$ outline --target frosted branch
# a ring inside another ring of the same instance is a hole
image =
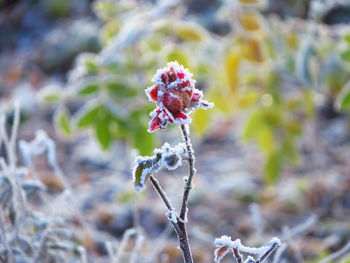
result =
[[[277,249],[281,244],[280,240],[276,237],[271,240],[269,246],[265,246],[257,248],[249,247],[242,245],[240,239],[236,239],[235,241],[231,241],[231,237],[225,235],[219,238],[216,238],[214,243],[217,248],[214,253],[214,261],[217,263],[221,262],[225,255],[232,251],[233,255],[238,263],[243,263],[243,257],[240,252],[243,252],[249,254],[253,254],[262,255],[255,261],[252,257],[248,257],[244,262],[252,262],[261,263]]]

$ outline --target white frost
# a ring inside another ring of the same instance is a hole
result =
[[[178,220],[177,221],[177,216],[175,212],[176,211],[170,210],[165,213],[165,214],[172,223],[177,224]]]

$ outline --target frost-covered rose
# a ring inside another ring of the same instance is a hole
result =
[[[146,93],[149,99],[157,105],[155,110],[150,115],[152,119],[149,124],[149,132],[152,132],[157,129],[165,129],[168,123],[178,125],[190,123],[191,119],[188,114],[194,109],[197,108],[207,109],[213,107],[213,103],[202,100],[203,94],[201,91],[195,88],[195,81],[190,72],[177,62],[169,62],[166,67],[158,70],[152,80],[156,84],[146,89]]]

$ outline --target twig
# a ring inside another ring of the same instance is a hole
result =
[[[149,178],[153,185],[153,186],[161,198],[168,209],[169,211],[173,211],[174,210],[169,200],[164,191],[160,185],[158,180],[151,175],[150,178]]]
[[[280,243],[274,242],[271,245],[271,246],[257,261],[256,259],[256,263],[260,263],[262,262],[268,257],[279,247]]]
[[[235,259],[236,257],[237,263],[241,263],[243,262],[243,258],[238,249],[239,248],[234,248],[233,251]]]
[[[14,107],[15,105],[14,113],[14,117],[12,126],[11,135],[9,143],[9,149],[8,147],[9,153],[8,151],[9,157],[9,162],[12,169],[14,169],[16,164],[16,156],[15,151],[18,128],[20,120],[20,106],[18,101],[16,101]]]
[[[79,246],[78,249],[80,255],[81,261],[83,263],[88,263],[88,259],[86,250],[83,246]]]
[[[164,191],[160,185],[157,179],[155,179],[151,174],[150,179],[150,180],[153,186],[163,201],[167,208],[169,212],[175,211],[174,210]],[[182,231],[179,227],[178,223],[173,221],[174,220],[170,220],[177,234],[179,239],[180,239],[181,235],[182,235]]]
[[[186,228],[186,222],[188,206],[187,207],[189,194],[192,187],[192,182],[196,171],[194,165],[195,160],[191,141],[185,125],[181,124],[181,129],[184,141],[185,142],[188,156],[189,166],[189,175],[185,182],[183,198],[181,207],[180,218],[181,219],[178,224],[183,233],[182,237],[180,239],[180,246],[183,252],[184,259],[186,263],[192,263],[193,261]]]
[[[113,262],[114,263],[120,262],[121,259],[123,254],[124,254],[125,247],[126,247],[130,239],[130,237],[136,233],[136,230],[133,228],[132,228],[125,231],[121,241],[118,247],[116,256]]]
[[[281,260],[282,255],[286,249],[287,247],[287,243],[283,243],[276,253],[273,260],[273,263],[280,263],[280,258]]]
[[[261,214],[260,207],[258,204],[254,203],[255,204],[251,204],[249,207],[251,213],[253,224],[254,227],[259,241],[262,241],[264,237],[264,223]]]
[[[143,242],[144,244],[145,237],[141,234],[139,230],[138,229],[135,245],[133,249],[132,253],[130,257],[130,263],[134,263],[138,262],[137,260],[139,257],[140,253],[139,253],[141,249]]]
[[[330,255],[324,259],[318,262],[321,263],[326,263],[334,260],[342,256],[348,252],[349,252],[350,248],[350,242],[348,242],[344,247],[334,253]]]
[[[283,239],[286,241],[299,234],[304,231],[317,222],[318,218],[316,215],[311,215],[309,218],[302,223],[292,228],[293,229],[288,228],[288,231],[285,232],[283,236]]]
[[[187,135],[186,127],[185,125],[181,125],[181,129],[183,137],[184,140],[186,145],[188,157],[189,165],[189,176],[186,181],[184,191],[182,205],[181,209],[180,218],[185,221],[187,210],[187,204],[190,190],[192,189],[192,182],[196,171],[194,167],[194,162],[195,160],[192,146],[191,141],[188,134]]]
[[[0,120],[0,135],[4,143],[7,155],[7,164],[3,159],[1,164],[2,168],[7,175],[10,182],[16,191],[14,191],[14,204],[19,204],[18,215],[15,220],[15,232],[16,238],[18,238],[22,221],[24,217],[26,210],[25,202],[26,203],[24,194],[16,173],[16,146],[15,142],[16,142],[19,123],[20,113],[20,107],[18,102],[15,102],[14,117],[11,133],[11,137],[10,140],[6,130],[6,125],[5,123],[6,119],[5,115],[1,115]]]

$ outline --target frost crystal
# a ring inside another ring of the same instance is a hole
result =
[[[231,237],[225,235],[223,236],[215,239],[214,244],[219,247],[226,246],[231,247],[233,242],[231,239]]]
[[[197,108],[207,109],[213,107],[215,104],[202,100],[203,92],[195,88],[196,81],[192,78],[192,74],[190,72],[177,62],[169,62],[166,67],[157,70],[157,72],[152,80],[156,84],[146,89],[146,93],[150,101],[156,103],[157,107],[150,115],[152,119],[149,124],[149,132],[152,132],[157,129],[165,129],[168,123],[179,125],[191,123],[191,119],[188,113]]]

